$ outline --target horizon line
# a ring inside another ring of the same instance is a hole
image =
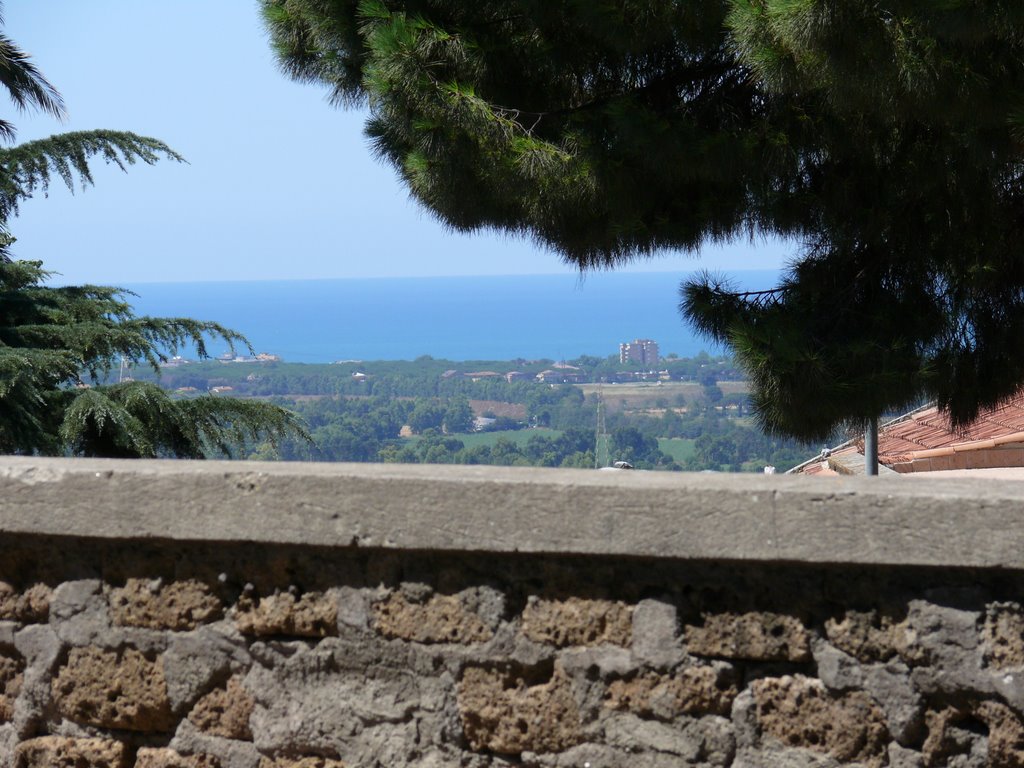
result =
[[[591,277],[610,275],[647,275],[651,276],[666,275],[679,276],[704,271],[700,269],[688,270],[641,271],[597,270],[576,273],[570,272],[552,272],[485,274],[419,275],[351,276],[316,277],[291,277],[196,279],[192,280],[174,279],[162,280],[156,279],[116,281],[125,286],[183,284],[254,283],[291,283],[337,281],[435,280],[458,279],[496,279],[546,277],[570,277],[584,282]],[[727,269],[706,270],[716,273],[780,272],[784,267],[763,267],[759,268]],[[88,284],[107,284],[113,281],[88,281]],[[55,281],[51,284],[63,285],[68,283]],[[73,284],[87,284],[82,281],[73,281]]]

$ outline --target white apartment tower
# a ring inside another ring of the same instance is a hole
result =
[[[631,342],[621,343],[619,347],[620,357],[620,363],[625,363],[630,361],[638,363],[643,366],[650,367],[657,366],[659,359],[659,352],[657,343],[649,339],[636,339]]]

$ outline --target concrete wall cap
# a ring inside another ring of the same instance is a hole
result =
[[[842,477],[818,478],[777,475],[701,474],[424,465],[150,461],[0,457],[0,533],[112,539],[282,543],[302,545],[511,553],[587,554],[706,560],[1024,568],[1024,484],[1012,481]]]

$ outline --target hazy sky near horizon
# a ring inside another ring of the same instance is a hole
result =
[[[187,159],[189,164],[167,162],[121,171],[94,163],[96,186],[70,194],[59,183],[24,204],[12,224],[15,257],[39,260],[62,275],[58,282],[119,284],[171,281],[568,273],[575,269],[527,240],[490,233],[467,235],[451,233],[411,199],[392,169],[373,159],[362,133],[363,113],[331,108],[322,89],[289,81],[277,68],[254,0],[179,0],[171,4],[125,0],[9,0],[4,4],[5,32],[22,47],[65,98],[70,118],[63,125],[47,115],[18,114],[8,101],[4,113],[17,125],[19,142],[67,131],[101,128],[125,130],[162,139]],[[775,269],[788,260],[790,248],[781,242],[753,243],[743,241],[696,255],[671,254],[627,267],[633,271]]]

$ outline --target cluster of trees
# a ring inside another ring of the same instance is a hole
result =
[[[266,22],[283,70],[293,78],[326,86],[335,105],[368,104],[367,132],[375,153],[393,165],[414,197],[448,226],[460,232],[488,228],[531,237],[582,269],[612,267],[666,250],[695,251],[709,242],[769,235],[792,241],[795,259],[774,290],[744,294],[721,276],[708,275],[682,286],[682,312],[697,328],[732,348],[751,381],[757,416],[768,431],[821,440],[844,422],[863,423],[923,398],[936,399],[958,425],[1016,392],[1024,381],[1024,185],[1024,35],[1024,4],[1011,2],[871,0],[692,0],[595,0],[554,4],[509,0],[490,2],[262,0]]]
[[[474,430],[471,402],[462,394],[445,397],[330,396],[311,398],[274,398],[275,403],[298,413],[309,427],[311,441],[287,439],[274,448],[269,443],[257,444],[250,450],[252,458],[327,461],[484,464],[527,466],[595,467],[597,400],[584,396],[579,386],[531,384],[522,388],[522,419],[498,418],[481,432]],[[676,407],[653,409],[651,413],[616,410],[606,413],[607,455],[610,460],[624,460],[642,469],[757,471],[769,463],[783,470],[805,459],[812,449],[799,442],[765,435],[740,409],[729,409],[698,398],[684,409]],[[659,439],[676,438],[693,447],[690,455],[677,461],[660,449]],[[415,436],[402,437],[403,425],[413,428]]]
[[[411,361],[372,361],[330,364],[303,364],[277,361],[239,364],[207,361],[163,368],[159,376],[145,369],[131,373],[140,380],[158,381],[167,389],[190,387],[204,391],[216,386],[229,386],[238,394],[263,397],[293,394],[320,395],[333,394],[392,397],[449,397],[459,394],[475,399],[520,402],[533,389],[534,381],[507,381],[501,376],[472,380],[462,374],[475,371],[491,371],[502,373],[514,370],[530,375],[552,367],[553,360],[455,361],[424,356]],[[744,374],[730,357],[703,352],[691,358],[669,357],[657,366],[675,381],[694,382],[712,386],[719,381],[743,381]],[[580,369],[589,381],[612,380],[615,375],[635,367],[635,363],[620,363],[617,356],[601,357],[583,355],[567,362]]]

